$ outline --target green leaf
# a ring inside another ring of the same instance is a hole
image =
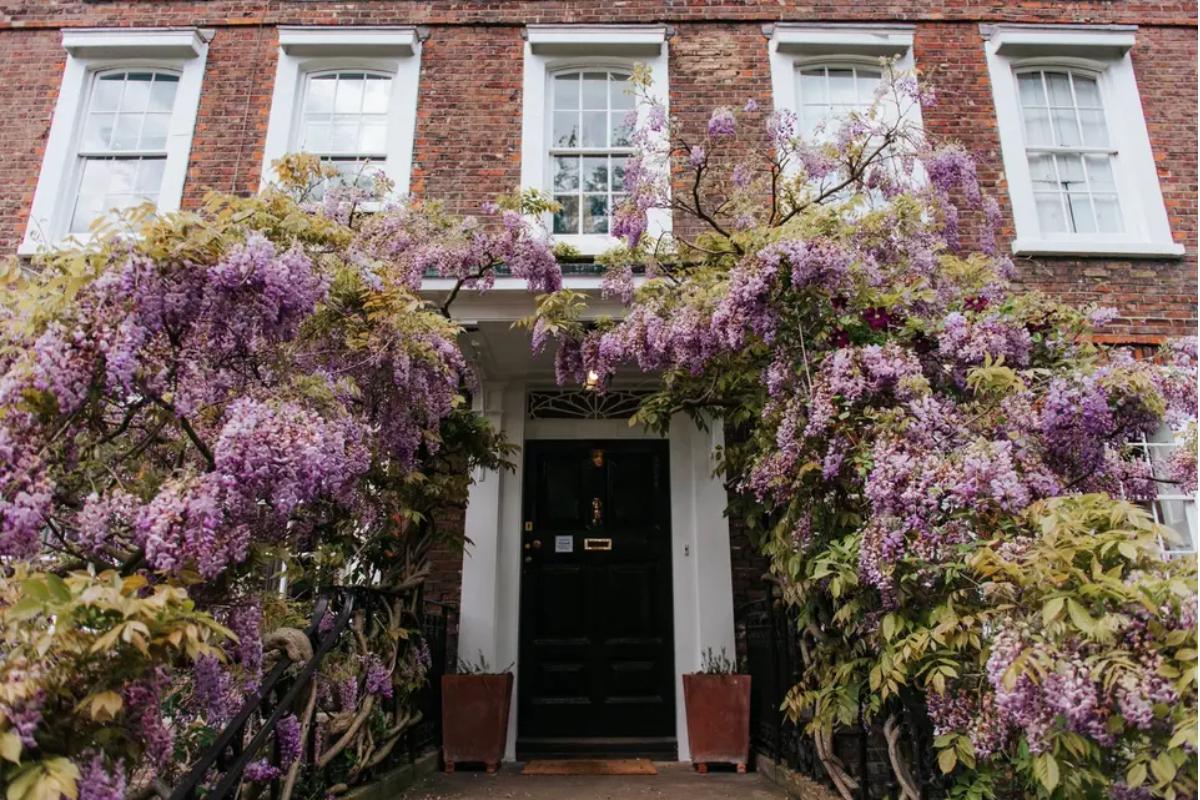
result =
[[[20,756],[22,748],[22,744],[18,735],[14,731],[8,730],[0,733],[0,757],[15,764],[20,764]]]
[[[950,748],[941,751],[938,756],[938,764],[943,774],[949,774],[955,769],[958,759],[954,749]]]
[[[1147,776],[1147,768],[1145,762],[1137,762],[1130,767],[1126,774],[1126,783],[1131,787],[1135,788],[1140,786],[1144,783]]]
[[[1052,792],[1058,785],[1060,778],[1059,768],[1056,760],[1051,753],[1041,753],[1036,758],[1033,764],[1035,776],[1042,785],[1048,792]]]
[[[1065,605],[1065,598],[1060,596],[1049,599],[1043,606],[1042,613],[1043,623],[1047,625],[1051,622],[1059,617]]]
[[[1093,634],[1096,629],[1096,621],[1079,602],[1070,598],[1067,602],[1067,608],[1069,616],[1076,627],[1082,632],[1089,635]]]

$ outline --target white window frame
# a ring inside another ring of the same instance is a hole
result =
[[[913,41],[914,26],[894,24],[784,23],[777,23],[763,27],[767,37],[774,107],[778,110],[788,110],[796,114],[799,122],[801,110],[797,107],[798,71],[819,66],[834,67],[879,67],[880,58],[896,58],[896,70],[907,73],[914,72]],[[914,104],[903,110],[908,121],[919,128],[922,124],[919,105]],[[799,164],[789,164],[790,170],[799,170]]]
[[[192,28],[71,29],[63,32],[62,44],[68,55],[46,145],[43,161],[23,241],[18,247],[17,254],[27,256],[70,240],[87,244],[88,235],[70,235],[68,230],[80,179],[81,160],[77,156],[85,117],[94,82],[99,74],[119,69],[171,71],[180,76],[166,144],[167,155],[156,209],[167,214],[180,208],[194,130],[208,48],[213,32]]]
[[[550,144],[552,140],[552,118],[548,112],[554,74],[577,70],[600,69],[630,72],[638,63],[647,65],[652,75],[652,95],[667,109],[669,96],[667,40],[669,30],[663,25],[614,25],[608,26],[530,25],[525,32],[522,132],[521,186],[552,194]],[[569,245],[585,255],[597,255],[620,244],[620,240],[610,234],[556,234],[552,241]],[[654,238],[670,235],[672,221],[670,208],[655,208],[648,211],[647,236]],[[639,123],[644,120],[648,108],[643,101],[637,104]],[[551,221],[547,214],[546,229],[552,230]],[[665,172],[667,165],[657,165]]]
[[[1016,230],[1012,248],[1016,255],[1053,255],[1171,257],[1182,255],[1185,247],[1173,240],[1159,183],[1130,54],[1135,41],[1133,26],[1014,25],[981,25],[996,112],[1001,148]],[[1110,142],[1116,153],[1112,160],[1122,219],[1122,234],[1042,233],[1036,210],[1022,124],[1017,75],[1026,68],[1052,69],[1056,67],[1085,72],[1096,78],[1104,109]]]
[[[388,114],[387,153],[381,170],[393,183],[391,200],[407,196],[410,187],[420,71],[421,37],[413,26],[371,27],[279,26],[278,32],[280,49],[263,156],[261,185],[265,187],[275,179],[271,163],[298,149],[303,97],[309,75],[345,71],[360,71],[389,74],[393,79]]]
[[[1197,553],[1197,537],[1200,533],[1197,527],[1197,511],[1195,495],[1186,493],[1183,488],[1172,484],[1157,483],[1156,498],[1148,503],[1148,509],[1155,522],[1165,526],[1166,522],[1160,518],[1158,503],[1164,501],[1178,502],[1182,504],[1185,519],[1188,525],[1190,541],[1179,543],[1160,539],[1160,546],[1165,557],[1193,554]],[[1132,442],[1132,447],[1139,453],[1139,457],[1151,467],[1152,473],[1155,460],[1152,453],[1156,451],[1162,454],[1159,463],[1163,463],[1176,450],[1187,445],[1186,441],[1179,440],[1170,428],[1163,426],[1153,438],[1142,436]]]

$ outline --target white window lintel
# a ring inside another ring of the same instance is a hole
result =
[[[764,27],[764,34],[773,42],[775,51],[786,54],[845,56],[849,55],[883,57],[904,56],[911,50],[915,26],[898,24],[776,23]]]
[[[996,54],[1011,57],[1057,55],[1106,59],[1119,58],[1134,46],[1137,26],[1131,25],[1048,25],[1026,24],[981,24],[980,31]]]
[[[420,35],[414,26],[361,27],[295,26],[280,26],[278,30],[280,48],[289,56],[321,56],[336,55],[351,50],[361,56],[411,56],[415,54]]]
[[[581,55],[604,56],[658,56],[671,31],[666,25],[599,25],[591,26],[569,25],[528,25],[523,33],[533,54],[544,56],[564,56]]]
[[[1016,230],[1011,250],[1018,255],[1161,258],[1182,256],[1185,247],[1172,239],[1130,53],[1135,41],[1136,25],[1069,25],[981,24],[1001,143],[1001,149]],[[1119,234],[1042,234],[1035,206],[1018,98],[1017,73],[1022,67],[1080,67],[1095,72],[1117,161],[1116,171],[1124,232]]]
[[[203,55],[213,32],[189,28],[152,28],[140,29],[118,28],[87,28],[83,29],[69,29],[63,32],[62,45],[74,58],[98,59],[143,57],[152,58],[188,59]]]
[[[27,257],[67,239],[66,229],[79,178],[79,161],[77,154],[81,123],[96,74],[106,69],[130,66],[177,70],[180,78],[167,139],[167,156],[157,203],[159,212],[173,212],[180,207],[209,44],[215,32],[210,29],[182,28],[83,28],[65,30],[61,42],[68,53],[24,238],[17,248],[17,254]]]

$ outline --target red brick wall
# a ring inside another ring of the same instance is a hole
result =
[[[415,195],[445,201],[453,211],[471,212],[493,195],[519,183],[523,25],[531,23],[664,23],[674,26],[669,65],[672,110],[690,131],[700,131],[713,105],[740,105],[752,97],[764,108],[770,108],[770,77],[762,25],[776,20],[916,22],[915,61],[941,100],[923,116],[932,136],[959,139],[978,157],[980,178],[1001,202],[1012,229],[979,21],[1139,24],[1133,60],[1174,237],[1188,248],[1181,260],[1025,259],[1018,264],[1021,280],[1079,303],[1097,301],[1117,306],[1123,315],[1110,332],[1120,335],[1194,334],[1196,326],[1197,165],[1196,102],[1196,2],[1023,0],[1004,4],[986,0],[898,1],[887,4],[758,0],[628,0],[602,4],[589,0],[491,0],[487,3],[441,0],[408,3],[367,0],[238,0],[158,2],[58,0],[0,5],[0,71],[9,78],[0,85],[0,252],[11,251],[23,234],[65,59],[58,32],[64,26],[197,26],[214,28],[185,189],[185,205],[194,206],[208,189],[253,191],[257,186],[275,68],[276,24],[411,24],[425,26],[412,182]],[[753,598],[764,566],[735,521],[732,538],[736,603]],[[429,594],[457,602],[462,554],[448,551],[439,552]]]

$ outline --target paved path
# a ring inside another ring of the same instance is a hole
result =
[[[704,775],[696,774],[688,763],[655,763],[659,774],[652,776],[543,776],[521,775],[519,765],[505,764],[497,775],[489,776],[482,772],[459,771],[451,775],[439,774],[426,778],[402,796],[403,800],[486,800],[706,800],[784,800],[788,795],[756,774],[739,775],[732,772],[715,772]]]

